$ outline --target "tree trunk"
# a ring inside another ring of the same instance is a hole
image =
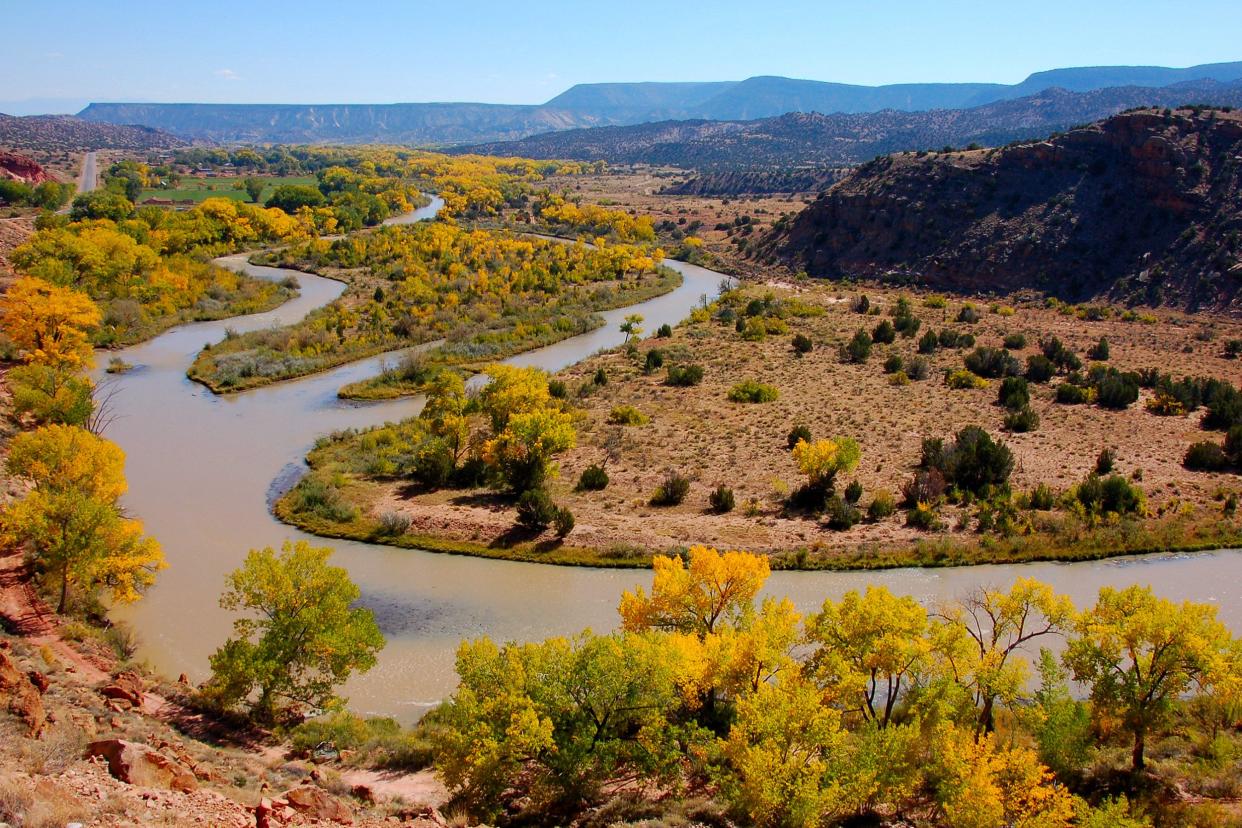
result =
[[[68,568],[66,565],[62,570],[62,575],[59,601],[57,611],[58,614],[64,614],[67,605],[68,575]]]
[[[985,700],[979,716],[977,731],[977,736],[993,732],[995,728],[994,713],[994,697],[988,697]]]
[[[1132,771],[1137,772],[1142,771],[1145,767],[1145,730],[1140,729],[1135,732],[1135,739],[1132,754]]]

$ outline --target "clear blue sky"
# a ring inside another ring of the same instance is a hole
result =
[[[919,81],[1017,82],[1033,71],[1068,66],[1115,64],[1185,65],[1242,59],[1242,3],[1238,0],[1125,0],[1040,0],[1036,2],[850,2],[792,0],[691,2],[635,0],[605,3],[520,0],[501,2],[390,0],[212,0],[0,0],[0,19],[10,34],[0,55],[0,103],[27,99],[246,102],[372,102],[465,100],[510,103],[540,103],[577,82],[729,79],[765,74],[867,84]]]

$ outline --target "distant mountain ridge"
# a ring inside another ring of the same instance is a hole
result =
[[[1036,73],[1016,85],[981,83],[935,83],[868,86],[764,76],[725,82],[578,84],[541,105],[462,103],[331,104],[319,105],[261,104],[191,104],[91,103],[78,114],[83,119],[118,124],[140,124],[194,138],[226,142],[383,142],[436,145],[512,140],[552,130],[637,124],[670,119],[750,120],[797,112],[857,114],[888,109],[906,112],[963,108],[1027,96],[1055,86],[1082,92],[1117,86],[1162,86],[1189,81],[1214,80],[1225,84],[1242,79],[1242,61],[1182,68],[1148,67],[1084,67]]]
[[[794,113],[748,121],[676,121],[551,132],[515,141],[459,147],[450,151],[544,158],[604,160],[614,164],[658,164],[705,170],[828,168],[855,164],[892,152],[977,144],[993,146],[1020,139],[1043,136],[1139,106],[1174,107],[1191,102],[1242,107],[1242,82],[1197,81],[1165,87],[1114,87],[1082,93],[1053,88],[1028,97],[995,102],[971,108],[905,112],[892,109],[871,113],[842,114]]]
[[[181,137],[149,127],[95,122],[67,115],[13,116],[0,113],[0,146],[29,151],[40,150],[98,150],[102,149],[141,150],[187,146],[189,142]]]

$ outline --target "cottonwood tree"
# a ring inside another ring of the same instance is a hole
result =
[[[1096,605],[1079,617],[1064,657],[1074,679],[1090,685],[1094,715],[1117,717],[1133,737],[1131,765],[1134,772],[1144,769],[1147,735],[1166,721],[1179,698],[1195,687],[1202,691],[1238,682],[1235,644],[1227,628],[1217,620],[1214,606],[1187,602],[1180,604],[1155,596],[1150,587],[1133,586],[1120,590],[1110,587],[1101,588]]]
[[[101,314],[94,302],[83,293],[55,285],[33,277],[23,277],[14,282],[0,300],[0,328],[15,344],[25,360],[55,366],[81,367],[90,365],[93,357],[89,333],[100,324]]]
[[[1029,664],[1019,651],[1033,640],[1065,631],[1074,619],[1074,606],[1068,597],[1056,595],[1050,586],[1030,578],[1018,579],[1008,592],[992,588],[982,588],[937,613],[947,626],[946,632],[957,634],[958,643],[943,646],[943,653],[956,681],[972,693],[978,712],[976,733],[991,733],[995,728],[995,707],[997,700],[1009,702],[1016,698],[1029,675]]]
[[[204,691],[206,697],[226,709],[247,705],[255,719],[265,722],[297,717],[341,703],[334,690],[355,672],[365,672],[373,667],[384,640],[370,610],[354,606],[361,593],[343,568],[328,565],[332,550],[300,542],[284,544],[279,554],[270,547],[251,551],[242,566],[227,577],[228,588],[219,600],[223,609],[244,613],[233,624],[234,635],[210,657],[212,676]]]

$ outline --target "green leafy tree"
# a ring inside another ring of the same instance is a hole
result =
[[[265,183],[263,179],[256,177],[247,177],[242,181],[243,188],[252,202],[257,204],[260,200],[260,198],[265,187]]]
[[[1063,659],[1076,680],[1090,685],[1094,713],[1118,717],[1133,737],[1132,770],[1144,769],[1147,736],[1166,721],[1180,697],[1194,688],[1206,691],[1217,685],[1231,686],[1237,683],[1234,643],[1227,628],[1217,619],[1214,606],[1189,602],[1178,604],[1155,596],[1150,587],[1134,586],[1121,590],[1109,587],[1101,588],[1096,605],[1080,617]]]
[[[353,606],[361,594],[344,569],[327,564],[332,549],[311,547],[306,541],[286,542],[278,554],[270,547],[249,552],[244,565],[227,576],[228,588],[219,600],[222,608],[244,614],[233,623],[234,635],[209,658],[213,675],[204,693],[225,709],[247,704],[255,718],[265,723],[331,708],[341,703],[334,690],[355,672],[364,672],[373,667],[384,640],[370,610]]]
[[[641,314],[627,314],[620,326],[620,331],[625,334],[625,342],[628,343],[631,338],[636,338],[640,336],[644,330],[641,325],[644,319]]]

